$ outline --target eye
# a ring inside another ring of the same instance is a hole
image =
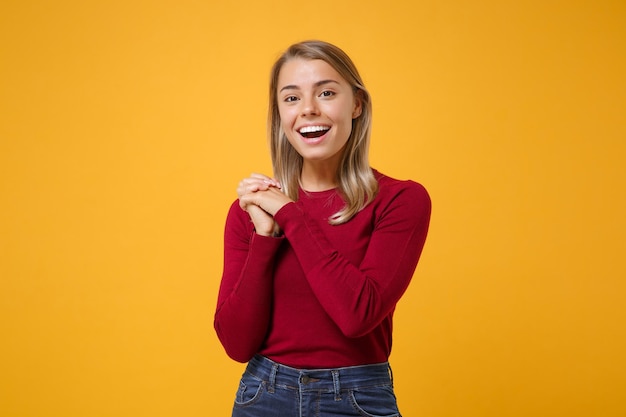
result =
[[[295,96],[288,96],[283,99],[284,102],[294,102],[298,100],[299,99]]]
[[[324,90],[320,95],[320,97],[330,97],[336,94],[335,93],[335,92],[328,90]]]

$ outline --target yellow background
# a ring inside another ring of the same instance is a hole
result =
[[[0,7],[0,409],[1,417],[228,416],[242,365],[227,359],[211,327],[221,269],[223,223],[238,180],[253,171],[271,172],[264,130],[269,66],[289,43],[309,38],[327,39],[345,49],[358,65],[375,101],[371,165],[392,176],[417,180],[429,189],[434,203],[430,235],[413,283],[398,307],[392,361],[400,407],[405,416],[451,417],[554,416],[626,416],[625,256],[626,214],[626,4],[623,0],[523,1],[269,1],[48,1],[4,0]]]

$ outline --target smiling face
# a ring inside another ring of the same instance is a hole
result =
[[[280,70],[277,85],[277,102],[282,129],[293,148],[302,156],[305,168],[321,163],[336,170],[341,158],[342,152],[352,132],[352,120],[361,114],[361,104],[355,95],[351,86],[336,70],[323,60],[296,58],[286,61]]]

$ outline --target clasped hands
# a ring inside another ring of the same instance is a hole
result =
[[[263,174],[254,173],[242,180],[237,187],[237,191],[240,207],[248,213],[255,227],[256,234],[267,236],[277,235],[279,231],[279,227],[274,220],[273,216],[285,205],[293,201],[283,193],[279,182]]]

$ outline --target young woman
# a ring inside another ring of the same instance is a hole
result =
[[[392,317],[396,304],[409,285],[425,241],[430,217],[430,199],[425,189],[415,182],[394,180],[371,168],[368,161],[372,106],[369,95],[351,59],[336,46],[320,41],[309,41],[292,45],[273,66],[270,85],[269,130],[274,177],[256,174],[242,180],[237,189],[239,198],[231,207],[226,220],[224,268],[215,317],[215,329],[228,355],[235,360],[248,363],[235,399],[232,416],[399,416],[388,362],[392,341]]]

